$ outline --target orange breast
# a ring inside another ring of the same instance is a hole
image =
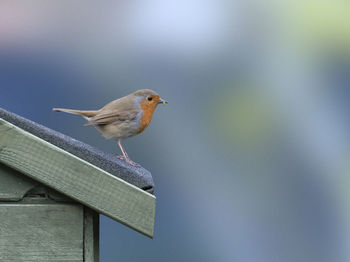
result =
[[[137,133],[138,134],[144,131],[148,126],[151,122],[153,115],[154,112],[158,104],[152,103],[143,102],[142,104],[141,102],[141,108],[143,112],[140,122],[139,129]]]

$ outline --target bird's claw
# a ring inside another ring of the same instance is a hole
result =
[[[117,158],[126,162],[131,165],[136,167],[140,167],[141,165],[133,161],[129,158],[127,158],[121,155],[116,155]]]
[[[125,157],[121,155],[116,155],[117,158],[121,160],[124,160],[125,162]]]

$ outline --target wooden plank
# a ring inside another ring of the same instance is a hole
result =
[[[37,181],[31,179],[17,171],[13,169],[8,167],[5,165],[0,163],[0,201],[18,201],[22,199],[27,192],[39,184]]]
[[[80,205],[56,204],[6,204],[2,203],[0,207],[0,261],[13,262],[45,262],[49,261],[64,262],[83,262],[83,207]]]
[[[153,237],[155,210],[155,197],[144,191],[67,152],[1,119],[0,120],[0,162],[12,167],[22,172],[32,178],[76,200],[100,213],[110,217],[150,237]]]
[[[86,207],[84,209],[84,262],[99,262],[99,225],[99,214],[92,210]]]

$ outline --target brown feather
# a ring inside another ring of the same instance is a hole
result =
[[[116,110],[112,112],[99,114],[89,120],[89,122],[85,124],[85,126],[94,125],[105,125],[109,124],[122,122],[127,121],[131,121],[136,120],[137,116],[140,112],[138,110],[134,110],[125,112],[120,112]]]
[[[99,111],[97,110],[88,110],[90,111],[82,110],[65,109],[63,108],[53,108],[53,111],[62,112],[64,112],[79,115],[90,118],[91,117],[93,117],[97,115]]]

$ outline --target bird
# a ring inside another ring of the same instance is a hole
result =
[[[94,126],[101,134],[104,138],[117,140],[118,145],[123,155],[116,155],[119,159],[123,160],[129,164],[137,167],[141,165],[131,160],[122,144],[122,140],[135,136],[143,132],[148,127],[151,122],[154,112],[158,105],[163,104],[165,105],[169,103],[160,97],[160,95],[154,91],[149,89],[142,89],[121,98],[115,100],[107,104],[99,110],[80,110],[60,108],[53,108],[53,111],[64,112],[81,116],[87,120],[87,123],[83,126]]]

